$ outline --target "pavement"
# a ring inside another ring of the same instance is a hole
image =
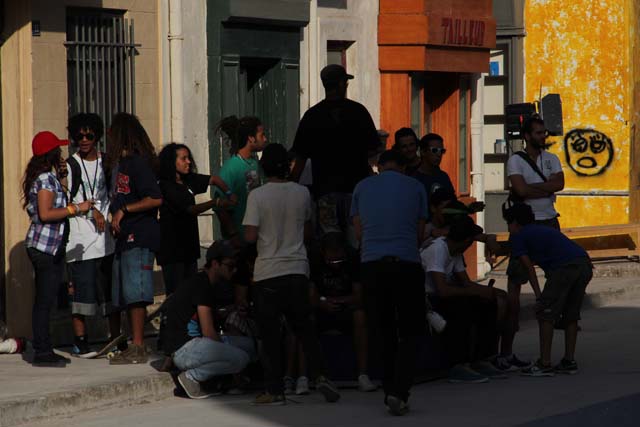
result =
[[[385,413],[381,409],[382,394],[367,395],[353,391],[346,391],[341,404],[333,406],[331,412],[316,394],[299,400],[302,405],[293,404],[283,408],[269,408],[270,412],[264,416],[264,408],[254,408],[249,405],[250,396],[215,398],[197,402],[174,397],[175,385],[170,375],[156,371],[151,365],[110,366],[106,359],[90,360],[74,359],[67,368],[34,368],[24,360],[22,355],[0,355],[0,427],[32,423],[41,425],[79,425],[157,425],[186,424],[184,419],[208,422],[215,418],[225,423],[216,422],[217,426],[254,425],[344,425],[347,419],[351,425],[375,426],[390,422],[390,418],[367,418],[364,414]],[[635,335],[640,325],[640,288],[637,277],[596,277],[587,290],[586,308],[601,308],[585,311],[578,351],[586,357],[579,362],[586,373],[567,378],[537,379],[514,377],[506,381],[474,386],[453,386],[441,381],[434,381],[416,387],[412,400],[414,410],[408,420],[421,420],[440,425],[511,425],[545,421],[540,426],[562,425],[563,419],[548,419],[591,406],[589,420],[598,418],[592,414],[607,413],[608,404],[631,411],[640,407],[640,370],[637,366],[639,343]],[[537,351],[537,332],[532,317],[533,296],[529,286],[524,286],[522,301],[523,326],[516,343],[518,353],[533,358]],[[166,414],[154,424],[141,422],[154,414]],[[506,278],[497,275],[496,287],[506,287]],[[557,335],[555,352],[561,351],[561,335]],[[570,385],[567,389],[557,388],[561,384]],[[503,410],[506,404],[509,409],[505,415]],[[521,394],[526,386],[526,396]],[[482,416],[471,417],[476,412]]]

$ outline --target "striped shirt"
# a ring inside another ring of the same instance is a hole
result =
[[[63,247],[66,224],[65,220],[55,222],[45,223],[40,220],[38,213],[38,204],[37,195],[40,190],[45,190],[54,193],[53,208],[63,208],[67,206],[67,198],[61,184],[55,175],[50,172],[46,172],[39,175],[32,185],[28,195],[27,214],[29,215],[31,222],[25,241],[27,247],[30,247],[51,255],[56,255],[59,249]]]

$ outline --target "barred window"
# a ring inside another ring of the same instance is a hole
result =
[[[102,9],[68,8],[66,24],[67,30],[67,69],[68,91],[68,110],[69,116],[82,112],[97,113],[104,120],[106,129],[110,124],[113,116],[120,111],[135,114],[135,57],[137,53],[134,37],[134,20],[124,18],[124,11]],[[101,151],[105,149],[102,141]]]

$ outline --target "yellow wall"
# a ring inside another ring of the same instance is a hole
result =
[[[550,137],[553,146],[548,150],[559,156],[563,166],[567,191],[576,192],[598,191],[609,192],[609,196],[559,196],[557,204],[563,226],[580,226],[625,223],[629,221],[629,198],[625,196],[612,196],[610,192],[629,192],[630,140],[632,136],[630,61],[632,34],[630,17],[633,1],[621,0],[527,0],[525,11],[525,22],[527,34],[525,38],[525,100],[530,101],[538,99],[541,85],[543,96],[548,93],[559,93],[562,99],[565,137]],[[584,141],[600,153],[576,152],[573,146],[580,150]],[[582,157],[593,157],[598,166],[588,168],[595,162]],[[612,161],[606,166],[610,148]],[[570,163],[565,157],[568,151],[572,155]],[[594,130],[580,133],[578,129]],[[577,172],[568,164],[572,163]]]

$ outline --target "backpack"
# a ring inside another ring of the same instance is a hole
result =
[[[72,184],[69,190],[69,202],[73,201],[79,190],[82,185],[83,197],[85,201],[88,200],[86,191],[82,177],[82,170],[80,165],[74,156],[70,156],[66,161],[70,172]],[[105,170],[105,181],[107,188],[107,193],[110,186],[110,180]],[[104,160],[105,153],[100,152],[99,154]]]
[[[523,151],[519,151],[514,153],[514,155],[517,155],[523,159],[532,169],[535,172],[540,176],[543,182],[547,182],[547,179],[534,161]],[[507,199],[506,203],[508,207],[513,205],[517,203],[524,203],[525,199],[520,196],[515,192],[513,188],[510,188],[509,195]]]

